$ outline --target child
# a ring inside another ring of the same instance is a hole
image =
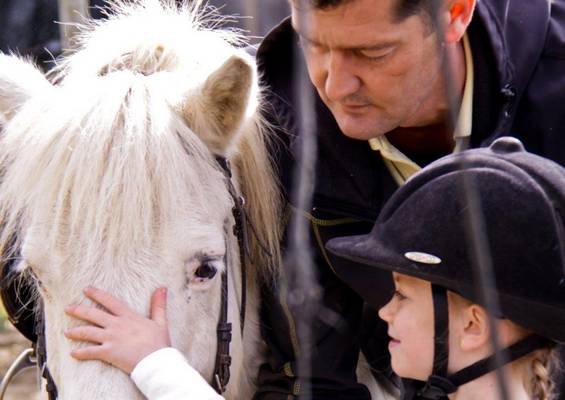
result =
[[[513,400],[529,399],[546,400],[552,397],[551,367],[556,358],[553,350],[557,342],[565,342],[565,169],[550,161],[526,152],[517,139],[501,138],[488,149],[479,149],[444,158],[432,164],[411,179],[388,201],[369,235],[334,239],[326,245],[333,254],[358,262],[353,267],[335,271],[369,303],[373,303],[376,295],[371,289],[372,275],[382,268],[393,272],[396,290],[391,300],[379,310],[379,316],[388,323],[389,348],[393,370],[401,377],[426,382],[414,391],[406,390],[403,398],[464,400],[475,399],[501,399],[490,336],[496,331],[505,364],[503,368],[509,398]],[[487,292],[484,298],[494,300],[500,307],[488,314],[477,279],[478,261],[492,264],[493,286],[481,285]],[[474,216],[469,215],[476,204]]]

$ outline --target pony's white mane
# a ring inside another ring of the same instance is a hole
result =
[[[161,221],[169,220],[180,210],[186,210],[185,198],[202,205],[193,209],[209,210],[210,205],[229,205],[223,181],[209,174],[221,174],[208,149],[230,156],[239,170],[242,189],[247,197],[251,220],[274,258],[269,259],[252,236],[255,258],[263,266],[277,266],[278,248],[278,197],[265,148],[265,137],[257,118],[250,116],[256,110],[258,94],[253,92],[240,136],[216,137],[214,122],[201,116],[198,109],[207,106],[201,99],[201,85],[208,75],[223,64],[241,38],[232,31],[209,30],[205,25],[216,17],[203,13],[200,1],[178,7],[174,1],[114,1],[107,23],[93,22],[82,31],[77,52],[57,66],[55,81],[60,83],[28,102],[5,129],[0,158],[0,167],[3,172],[0,194],[0,217],[3,222],[0,249],[7,255],[9,246],[17,251],[24,237],[17,236],[14,243],[13,232],[23,232],[31,219],[45,228],[39,236],[47,239],[50,247],[65,255],[78,241],[85,246],[80,252],[86,265],[99,265],[101,255],[128,258],[124,251],[157,248]],[[193,104],[189,110],[181,103],[188,97]],[[65,113],[51,111],[52,104]]]
[[[64,115],[45,112],[38,122],[35,108],[26,109],[17,118],[15,129],[7,129],[4,144],[25,148],[14,158],[0,160],[1,164],[11,166],[2,183],[3,192],[0,197],[12,199],[9,203],[1,201],[3,215],[10,216],[4,220],[26,224],[27,220],[40,221],[47,227],[41,236],[48,239],[48,247],[67,254],[80,239],[88,247],[81,249],[86,265],[97,265],[99,253],[117,257],[126,249],[155,248],[161,244],[153,242],[159,235],[160,221],[170,220],[173,214],[189,207],[182,201],[189,198],[198,205],[194,211],[209,209],[209,204],[229,205],[229,199],[220,197],[226,193],[221,179],[206,179],[215,168],[213,159],[205,146],[198,138],[170,109],[153,83],[135,74],[120,72],[82,88],[64,87],[50,95],[52,101],[69,112]],[[6,226],[5,234],[14,229],[19,230],[17,226]],[[170,134],[171,129],[177,132],[175,136]]]

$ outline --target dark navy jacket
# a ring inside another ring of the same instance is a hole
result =
[[[311,374],[313,399],[370,399],[369,394],[363,386],[356,383],[355,369],[360,347],[381,376],[389,376],[386,329],[383,323],[378,321],[375,310],[364,310],[361,299],[337,279],[332,270],[332,263],[344,263],[325,252],[323,245],[330,237],[368,232],[384,203],[397,187],[380,158],[365,142],[347,138],[340,131],[331,113],[314,92],[318,148],[313,207],[305,212],[310,221],[317,273],[324,289],[323,304],[312,326],[313,341]],[[472,147],[486,146],[500,136],[509,135],[519,138],[528,150],[565,165],[565,0],[509,0],[507,16],[504,0],[480,0],[468,32],[474,59],[475,81],[473,100],[473,129],[470,143]],[[296,45],[298,40],[287,18],[267,36],[258,50],[257,57],[268,98],[267,119],[277,127],[276,132],[280,139],[274,150],[287,200],[292,198],[294,168],[299,150],[301,133],[298,129],[295,88],[298,78],[295,66],[303,64],[300,51]],[[295,377],[297,357],[295,323],[301,312],[300,308],[294,309],[278,291],[264,290],[263,333],[270,350],[269,363],[263,366],[259,375],[260,388],[255,399],[286,399],[301,393],[300,381]],[[390,276],[383,272],[383,278],[373,289],[382,293],[383,304],[387,301],[392,287]],[[287,263],[285,267],[292,277],[294,265]]]

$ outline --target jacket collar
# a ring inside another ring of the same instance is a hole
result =
[[[487,77],[480,70],[485,68],[485,60],[477,60],[476,65],[478,70],[479,82],[486,78],[483,82],[483,94],[480,86],[475,93],[483,99],[474,99],[482,103],[483,111],[492,113],[490,124],[487,117],[477,123],[484,129],[481,136],[486,139],[479,143],[483,146],[489,145],[498,137],[510,134],[520,99],[526,88],[542,54],[544,47],[550,19],[550,4],[548,0],[481,0],[477,2],[476,14],[470,27],[471,31],[483,30],[487,33],[482,37],[488,41],[489,52],[494,59],[494,67],[497,73],[497,83]],[[485,46],[485,42],[478,42],[476,33],[472,42],[472,48],[477,49]],[[494,90],[498,90],[499,102],[492,99]],[[491,110],[486,110],[486,106],[496,110],[493,115]],[[487,91],[491,99],[484,99]],[[497,85],[486,89],[487,85]]]

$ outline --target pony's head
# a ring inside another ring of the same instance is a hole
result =
[[[276,266],[278,238],[277,227],[278,197],[256,112],[259,93],[253,61],[237,46],[239,39],[234,33],[206,28],[199,5],[177,7],[174,1],[115,1],[107,22],[94,23],[83,31],[77,51],[59,64],[54,85],[29,63],[11,56],[0,55],[0,174],[0,250],[4,256],[19,259],[19,270],[28,270],[35,280],[44,305],[49,369],[59,387],[60,399],[141,398],[124,374],[99,362],[76,362],[68,354],[75,344],[64,338],[62,331],[78,323],[64,316],[63,310],[68,304],[85,302],[81,289],[90,284],[112,292],[140,312],[147,313],[150,293],[159,286],[169,287],[168,311],[173,345],[181,350],[206,379],[211,379],[216,347],[216,331],[220,302],[220,275],[228,268],[238,271],[239,255],[233,232],[232,202],[223,172],[215,160],[216,154],[232,160],[237,187],[246,196],[249,217],[269,251],[259,251],[260,245],[251,237],[254,262],[250,271],[251,276],[269,278],[274,270],[261,271],[253,265]],[[230,322],[234,322],[234,356],[236,363],[241,352],[237,307],[231,307]],[[231,273],[230,288],[236,301],[241,292],[238,272]],[[240,381],[236,365],[232,380]]]

